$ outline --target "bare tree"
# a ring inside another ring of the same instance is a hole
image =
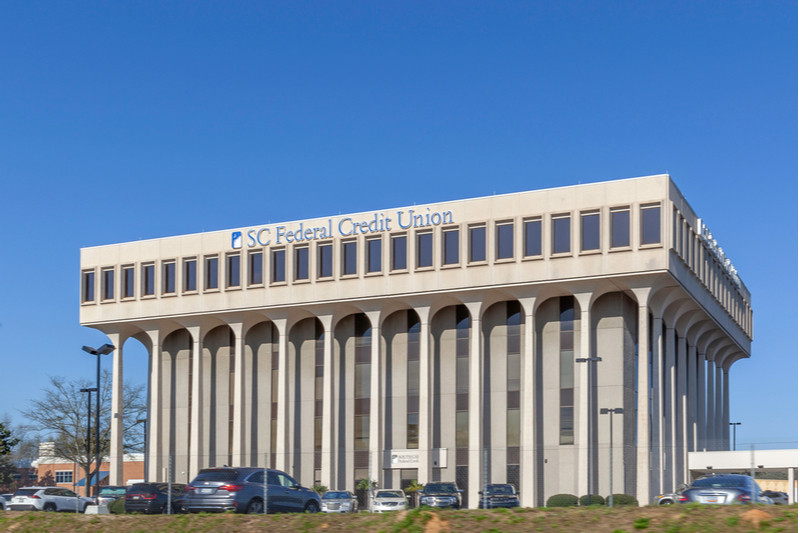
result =
[[[96,385],[85,379],[68,381],[59,377],[50,377],[50,386],[43,390],[43,398],[29,401],[29,407],[21,412],[31,423],[32,428],[44,437],[54,442],[53,457],[75,463],[84,471],[88,494],[88,484],[100,467],[93,460],[98,451],[95,439],[95,428],[96,393],[92,393],[92,412],[88,412],[88,394],[80,391]],[[123,450],[128,453],[142,451],[144,426],[140,422],[146,418],[146,403],[144,399],[144,386],[125,383],[123,387]],[[100,433],[99,454],[101,458],[109,454],[110,446],[111,377],[109,371],[104,371],[101,381],[100,414]],[[90,445],[87,450],[87,434]]]

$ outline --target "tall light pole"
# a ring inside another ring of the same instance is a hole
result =
[[[97,388],[81,388],[80,393],[88,393],[87,418],[86,447],[86,460],[89,464],[89,474],[91,474],[91,397],[91,393],[97,391]],[[89,483],[91,475],[90,475],[85,479],[85,487],[86,497],[89,497],[90,486]]]
[[[599,412],[602,414],[608,414],[609,416],[610,429],[609,436],[609,500],[608,498],[609,507],[613,507],[613,414],[623,414],[623,408],[601,408]]]
[[[588,427],[587,440],[587,450],[588,454],[587,469],[587,498],[586,505],[590,505],[591,501],[592,465],[592,449],[591,445],[592,435],[592,416],[593,410],[591,389],[592,391],[592,371],[593,367],[592,363],[600,362],[603,359],[599,357],[589,357],[585,358],[576,358],[575,361],[579,363],[587,363],[587,414],[587,423]],[[579,501],[580,504],[580,496]]]
[[[735,452],[736,448],[736,426],[741,425],[741,422],[729,422],[729,426],[733,426],[733,449]]]
[[[99,489],[100,463],[100,401],[100,356],[110,354],[115,350],[115,346],[110,344],[104,344],[96,349],[83,345],[82,350],[97,357],[96,389],[97,395],[97,404],[95,422],[95,438],[96,442],[95,459],[96,464],[95,485],[95,489]]]

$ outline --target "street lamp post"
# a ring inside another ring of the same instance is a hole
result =
[[[95,459],[96,464],[95,485],[96,493],[99,486],[100,466],[100,423],[99,425],[100,416],[100,356],[110,354],[115,350],[115,346],[110,344],[104,344],[96,349],[83,345],[82,350],[97,357],[96,389],[97,395],[97,404],[95,422],[95,438],[96,442]]]
[[[602,361],[602,357],[588,357],[584,358],[576,358],[575,361],[579,363],[587,363],[587,392],[587,423],[588,427],[587,440],[587,450],[588,454],[587,469],[587,498],[586,505],[590,505],[591,501],[592,464],[592,449],[591,445],[592,435],[592,414],[593,410],[592,403],[592,396],[591,392],[593,363]]]
[[[97,388],[81,388],[80,393],[88,393],[87,416],[86,450],[86,460],[89,464],[89,474],[91,473],[91,397],[91,393],[97,391]],[[89,497],[89,476],[85,480],[86,496]]]
[[[623,414],[623,408],[600,408],[600,414],[608,414],[609,416],[610,429],[609,436],[609,497],[608,499],[609,507],[613,508],[613,414]]]
[[[735,452],[736,448],[736,426],[741,425],[741,422],[729,422],[729,426],[733,426],[733,449]]]

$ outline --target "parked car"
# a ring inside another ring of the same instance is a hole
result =
[[[406,510],[408,506],[408,498],[402,490],[379,489],[375,491],[370,504],[370,512],[381,512],[401,510]]]
[[[264,469],[251,467],[222,467],[202,469],[196,477],[186,488],[184,507],[188,512],[215,511],[234,511],[248,513],[262,513],[264,509]],[[321,508],[321,500],[318,494],[311,489],[303,487],[287,474],[270,468],[267,472],[267,490],[268,512],[319,512]]]
[[[788,505],[788,494],[785,492],[767,490],[763,492],[764,496],[768,497],[772,500],[775,505]]]
[[[420,496],[419,501],[421,506],[438,507],[448,507],[456,509],[460,509],[461,505],[460,495],[462,491],[452,482],[432,482],[426,484],[424,488],[419,491]]]
[[[170,485],[166,483],[137,483],[127,488],[125,495],[125,513],[160,513],[165,514],[169,512],[169,494]],[[182,512],[184,498],[187,485],[172,483],[171,488],[171,514],[177,514]]]
[[[105,486],[100,488],[99,494],[96,498],[96,503],[99,505],[108,505],[118,498],[125,497],[127,487],[123,486]]]
[[[481,496],[480,503],[480,508],[492,509],[495,508],[506,508],[519,507],[520,503],[518,495],[513,485],[509,484],[487,484],[483,491],[478,491]]]
[[[735,474],[723,474],[697,479],[679,497],[680,503],[687,503],[692,502],[704,504],[718,504],[722,505],[755,503],[772,504],[772,502],[768,497],[764,496],[755,480],[751,476]]]
[[[679,497],[689,486],[685,484],[681,484],[674,490],[676,491],[672,493],[658,494],[654,500],[654,505],[669,505],[674,504],[679,502]]]
[[[10,505],[11,499],[13,496],[13,494],[9,493],[8,494],[4,494],[0,495],[0,508],[3,510],[9,510],[8,506]]]
[[[328,491],[321,497],[321,511],[327,513],[335,513],[356,512],[358,508],[358,501],[356,496],[350,491]]]
[[[71,490],[59,487],[24,487],[17,490],[14,494],[9,506],[9,510],[20,511],[28,510],[85,512],[87,506],[95,502],[90,498],[79,496]]]

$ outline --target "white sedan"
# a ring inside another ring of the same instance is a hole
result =
[[[402,490],[392,490],[387,489],[383,490],[377,490],[374,494],[370,504],[370,512],[379,512],[403,510],[407,509],[408,504],[406,495],[404,494]]]

